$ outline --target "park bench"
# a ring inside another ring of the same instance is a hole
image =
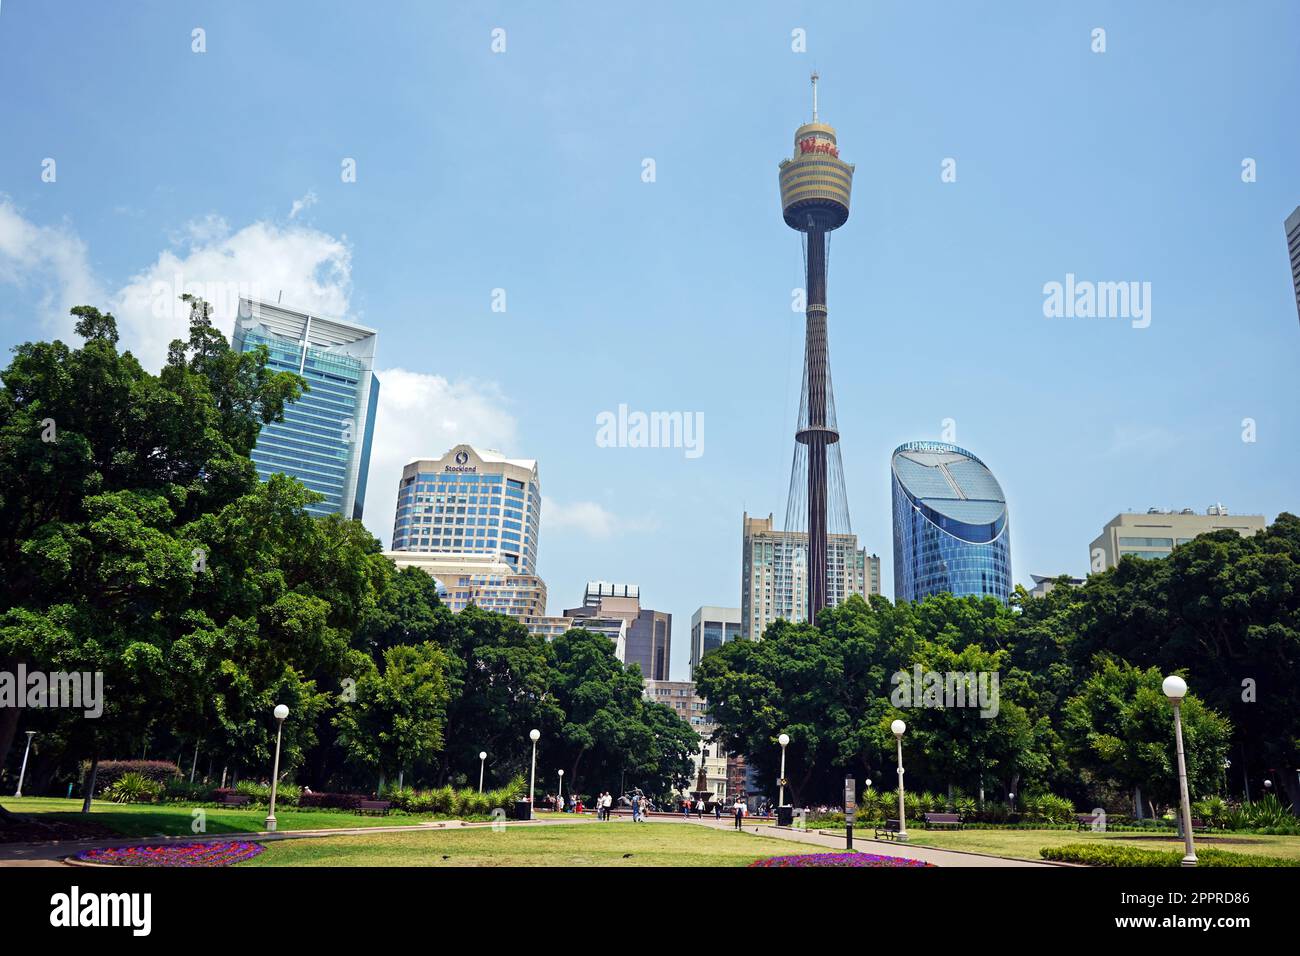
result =
[[[887,839],[896,840],[900,831],[900,823],[898,819],[886,819],[883,824],[875,828],[875,839],[880,839],[882,832]]]
[[[219,796],[217,802],[224,805],[231,805],[235,806],[247,804],[251,802],[251,797],[244,794],[227,793]]]
[[[1193,832],[1207,832],[1210,828],[1208,824],[1201,820],[1193,817],[1191,820],[1191,825]]]
[[[938,827],[953,827],[957,829],[961,829],[963,824],[960,815],[956,813],[937,812],[925,812],[923,816],[925,828]]]
[[[1102,815],[1093,813],[1075,813],[1078,828],[1080,831],[1092,829]]]
[[[391,807],[391,802],[383,800],[368,800],[364,799],[359,801],[358,806],[358,812],[362,814],[373,812],[382,815],[386,815]]]

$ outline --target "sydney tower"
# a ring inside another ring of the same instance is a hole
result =
[[[784,222],[804,235],[806,326],[803,385],[785,530],[802,530],[806,488],[808,620],[814,623],[828,601],[828,524],[841,525],[833,530],[848,532],[847,504],[831,383],[827,331],[827,267],[829,234],[848,219],[853,166],[840,158],[834,128],[819,121],[817,106],[817,73],[811,74],[813,99],[812,120],[795,130],[793,157],[780,162],[779,177]]]

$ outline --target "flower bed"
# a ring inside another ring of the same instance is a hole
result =
[[[261,844],[242,841],[222,841],[205,843],[182,843],[146,846],[89,849],[78,854],[77,859],[98,864],[130,866],[220,867],[235,864],[256,856],[265,850]]]
[[[935,865],[918,860],[876,854],[849,852],[780,856],[756,860],[748,866],[753,867],[931,867]]]

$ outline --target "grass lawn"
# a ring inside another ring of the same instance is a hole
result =
[[[95,800],[88,820],[127,836],[186,835],[192,833],[192,807],[183,805],[115,804],[105,800]],[[354,814],[342,811],[318,810],[301,810],[277,807],[276,817],[278,830],[292,830],[365,827],[412,824],[434,819],[432,815],[422,816],[390,814],[386,816]],[[88,819],[80,813],[81,799],[33,797],[15,798],[0,798],[0,805],[11,812],[47,815],[52,819],[76,822]],[[205,807],[207,834],[262,831],[267,809],[222,808]]]
[[[508,827],[495,833],[490,827],[462,830],[398,833],[268,842],[266,852],[238,866],[737,866],[770,856],[823,852],[825,848],[802,846],[785,840],[682,824],[616,822]]]
[[[909,843],[918,845],[991,854],[1040,861],[1039,848],[1077,843],[1112,842],[1154,850],[1183,850],[1182,839],[1174,835],[1154,835],[1139,833],[1100,833],[1091,831],[1053,830],[993,830],[977,829],[957,831],[908,829]],[[1195,834],[1195,845],[1199,848],[1213,848],[1249,854],[1283,857],[1300,860],[1300,836],[1229,834]]]

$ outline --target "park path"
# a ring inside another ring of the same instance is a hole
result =
[[[468,823],[461,821],[434,821],[418,824],[305,830],[140,837],[0,844],[0,867],[67,866],[66,859],[88,849],[181,843],[198,843],[244,840],[263,842],[294,839],[320,839],[341,836],[363,836],[375,834],[492,827],[492,823]],[[855,849],[927,862],[943,867],[1000,867],[1047,866],[1051,864],[855,837]],[[743,831],[786,841],[838,850],[844,849],[844,836],[817,831],[748,824]],[[619,817],[604,825],[588,817],[556,816],[540,811],[533,821],[506,821],[504,826],[632,825],[629,817]],[[735,829],[732,822],[656,813],[649,818],[651,823],[685,823],[727,831]]]
[[[916,860],[942,867],[1030,867],[1053,866],[1058,864],[1010,858],[865,838],[855,833],[854,849],[859,851]],[[830,850],[845,851],[845,835],[816,830],[805,830],[767,825],[744,824],[744,831],[797,843],[824,847]],[[724,830],[734,830],[734,821],[691,818],[683,816],[670,819],[652,818],[653,822],[683,822]]]

